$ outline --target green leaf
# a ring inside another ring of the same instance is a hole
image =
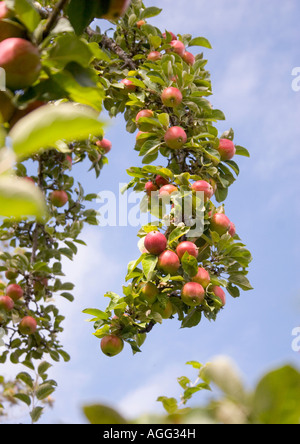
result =
[[[27,0],[5,0],[5,2],[10,9],[14,10],[14,15],[19,19],[21,23],[23,23],[30,32],[33,32],[38,26],[40,22],[40,15],[34,7],[31,1]]]
[[[22,393],[18,393],[14,395],[14,399],[15,398],[23,402],[29,406],[31,405],[31,398],[26,394]]]
[[[201,321],[202,315],[201,311],[196,308],[195,307],[183,320],[181,326],[181,328],[191,328],[197,326]]]
[[[38,400],[42,400],[46,398],[52,394],[55,390],[55,388],[50,384],[46,383],[41,385],[40,385],[36,391],[36,396]]]
[[[181,260],[182,266],[185,272],[191,277],[192,277],[196,275],[198,271],[198,262],[196,258],[188,253],[189,252],[185,252]]]
[[[55,40],[51,46],[48,54],[46,59],[44,63],[51,67],[55,66],[55,67],[60,69],[64,68],[67,64],[71,62],[75,62],[84,67],[89,67],[90,63],[94,56],[92,51],[88,44],[85,40],[78,37],[73,34],[60,34]]]
[[[206,38],[202,37],[198,37],[196,38],[195,38],[190,41],[188,46],[190,47],[195,46],[205,47],[211,49],[212,49],[212,47],[210,43]]]
[[[156,16],[160,14],[162,10],[163,9],[161,9],[157,7],[150,7],[146,8],[142,11],[141,16],[142,19],[151,18]]]
[[[96,4],[92,1],[72,0],[71,1],[68,8],[68,16],[73,27],[77,35],[81,35],[93,19],[95,15]]]
[[[42,407],[36,406],[30,413],[31,418],[33,423],[36,423],[40,418],[43,412],[44,408]]]
[[[88,314],[92,316],[93,316],[98,319],[107,320],[109,319],[109,315],[106,313],[98,309],[90,309],[92,308],[83,310],[83,313]]]
[[[174,414],[178,409],[178,404],[176,399],[174,398],[160,397],[156,400],[159,402],[162,402],[163,406],[168,413],[170,414]]]
[[[16,377],[16,379],[18,379],[25,383],[25,384],[31,388],[33,387],[33,382],[32,378],[28,373],[24,372],[20,372]]]
[[[44,361],[40,363],[38,367],[38,373],[40,376],[44,375],[47,371],[52,365],[49,363],[45,361]]]
[[[179,239],[183,236],[187,234],[190,230],[191,228],[186,226],[184,227],[178,227],[173,230],[169,236],[168,241],[169,246],[170,246]]]
[[[98,114],[91,108],[69,103],[65,103],[57,105],[46,105],[32,112],[15,124],[9,135],[11,137],[13,149],[19,158],[29,156],[43,148],[53,148],[58,141],[62,140],[69,142],[76,140],[84,140],[93,135],[98,136],[103,133],[103,124],[98,119]]]
[[[158,256],[147,254],[143,260],[142,261],[142,266],[144,274],[147,280],[149,278],[149,274],[153,272],[155,270],[158,260]]]
[[[236,155],[244,156],[246,157],[250,157],[250,154],[247,149],[241,146],[237,145],[235,146],[236,150]]]
[[[120,424],[127,424],[127,421],[115,410],[107,406],[99,404],[84,406],[83,408],[83,412],[86,417],[90,423],[94,425],[107,424],[115,425]]]
[[[238,274],[238,273],[236,274],[231,274],[229,277],[229,282],[238,286],[244,290],[245,291],[252,290],[253,288],[250,283],[248,279],[242,274]]]

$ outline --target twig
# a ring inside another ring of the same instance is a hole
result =
[[[45,39],[50,33],[53,27],[56,23],[59,16],[61,12],[65,7],[69,1],[70,0],[59,0],[59,1],[54,7],[48,18],[47,23],[46,21],[45,27],[43,33],[43,39]]]

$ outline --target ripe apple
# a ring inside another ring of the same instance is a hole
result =
[[[10,120],[9,119],[10,128],[11,128],[21,119],[33,111],[47,104],[44,102],[39,100],[35,100],[37,101],[32,102],[24,109],[17,109]]]
[[[147,251],[151,254],[155,255],[159,255],[166,249],[167,243],[167,239],[163,234],[158,231],[151,231],[151,232],[147,234],[144,241],[144,245]]]
[[[4,122],[4,123],[9,121],[12,117],[15,111],[15,108],[10,99],[5,92],[0,92],[0,120]]]
[[[108,335],[103,337],[100,344],[102,352],[107,356],[111,357],[115,356],[120,353],[123,349],[124,345],[123,339],[115,335]]]
[[[10,284],[6,289],[6,295],[8,296],[15,302],[21,298],[23,297],[23,290],[21,286],[17,284]]]
[[[216,232],[221,236],[228,232],[230,228],[231,221],[229,219],[225,214],[219,213],[215,213],[211,220],[211,230]]]
[[[220,154],[221,158],[221,160],[231,160],[234,156],[236,152],[236,149],[234,144],[231,140],[227,139],[220,139],[218,150]]]
[[[25,180],[32,183],[33,184],[35,184],[35,180],[31,177],[27,176],[23,178],[25,179],[23,180]]]
[[[165,89],[164,90],[161,95],[161,99],[164,105],[168,107],[176,107],[180,105],[183,99],[183,97],[181,91],[177,88],[173,87],[169,87]]]
[[[180,267],[180,261],[176,253],[170,250],[166,250],[162,253],[161,253],[158,259],[158,269],[162,271],[166,274],[175,275]]]
[[[201,285],[205,290],[209,284],[211,280],[210,276],[208,272],[208,271],[203,268],[199,267],[198,270],[197,274],[192,278],[192,281],[197,283]]]
[[[140,295],[142,300],[148,302],[149,304],[153,304],[157,299],[159,292],[156,285],[153,283],[151,282],[149,282],[142,286]]]
[[[221,287],[217,286],[213,286],[212,288],[212,292],[220,299],[221,299],[223,306],[227,305],[226,304],[226,295],[224,291]]]
[[[0,42],[0,67],[4,69],[6,73],[6,86],[13,90],[23,89],[32,85],[37,79],[41,70],[40,54],[38,48],[28,41],[21,38],[10,38]]]
[[[56,190],[52,192],[51,191],[49,198],[52,204],[56,207],[60,208],[64,206],[68,201],[68,197],[67,193],[63,190]]]
[[[212,185],[207,182],[208,181],[203,180],[199,180],[199,181],[194,182],[191,187],[193,191],[198,192],[204,192],[205,200],[209,200],[213,196],[214,192]]]
[[[186,50],[183,56],[184,61],[188,64],[192,66],[195,64],[195,56],[191,53],[187,51]]]
[[[172,32],[171,31],[167,31],[171,36],[172,41],[173,41],[177,40],[177,36]],[[165,40],[167,38],[167,34],[165,33],[162,34],[162,35]]]
[[[152,51],[148,54],[147,59],[147,60],[152,61],[156,61],[160,60],[162,56],[160,52],[156,51]]]
[[[132,92],[136,91],[136,85],[134,85],[132,81],[129,79],[125,79],[121,80],[121,82],[124,86],[125,88],[125,90]]]
[[[145,184],[145,190],[148,196],[151,196],[151,193],[154,192],[158,191],[158,187],[151,181],[150,181]]]
[[[136,23],[136,24],[139,29],[144,25],[146,24],[146,21],[145,20],[141,20]]]
[[[37,328],[37,323],[35,319],[33,317],[29,316],[26,316],[20,321],[19,326],[19,330],[22,335],[31,335],[35,333]]]
[[[24,37],[25,35],[25,31],[21,24],[13,20],[11,20],[13,17],[13,13],[7,7],[5,2],[1,0],[0,5],[0,42],[6,39],[14,37]]]
[[[169,181],[160,175],[157,175],[155,179],[156,184],[160,187],[166,185],[170,184],[169,183]]]
[[[236,233],[236,227],[234,223],[232,222],[230,222],[230,228],[228,232],[230,235],[230,236],[234,237]]]
[[[182,128],[178,126],[173,126],[166,131],[164,138],[165,142],[169,148],[174,149],[181,149],[183,145],[187,142],[187,135],[183,128]]]
[[[108,0],[108,7],[105,13],[103,15],[102,8],[102,2],[100,2],[99,9],[99,13],[96,14],[95,17],[109,20],[114,21],[123,16],[128,8],[130,4],[131,0]]]
[[[14,307],[14,302],[12,298],[8,296],[5,295],[1,296],[0,297],[0,311],[1,309],[7,312],[12,310]]]
[[[169,184],[162,186],[159,191],[159,195],[163,197],[164,196],[169,196],[176,192],[178,192],[178,189],[175,185]]]
[[[16,270],[14,270],[10,269],[5,272],[5,275],[6,279],[11,280],[13,280],[17,278],[19,274]]]
[[[152,306],[152,311],[155,312],[159,313],[163,319],[168,319],[172,316],[173,312],[173,306],[171,302],[171,301],[168,300],[165,306],[163,305],[158,301]]]
[[[136,119],[136,123],[138,124],[139,119],[143,117],[145,118],[149,118],[153,117],[154,114],[152,110],[147,109],[143,109],[145,110],[142,110],[137,114]]]
[[[103,138],[100,142],[100,140],[96,142],[96,144],[97,146],[105,151],[105,153],[107,153],[111,151],[112,145],[111,141],[110,141],[107,139]]]
[[[182,290],[181,294],[181,298],[184,303],[189,306],[194,307],[201,305],[205,297],[205,291],[203,287],[199,284],[195,282],[190,282],[186,284],[185,284]]]
[[[198,248],[195,243],[188,241],[184,241],[179,244],[176,249],[176,252],[179,258],[182,259],[182,258],[186,251],[188,254],[197,258],[198,254]]]
[[[183,57],[186,51],[185,45],[180,41],[178,40],[172,40],[170,43],[171,46],[173,51],[180,56]]]

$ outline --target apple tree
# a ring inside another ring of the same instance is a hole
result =
[[[62,297],[72,302],[74,284],[66,280],[62,266],[62,258],[74,259],[79,245],[85,244],[81,234],[85,224],[97,225],[97,213],[92,204],[98,194],[86,194],[72,169],[73,165],[87,160],[97,178],[108,161],[111,144],[105,137],[105,127],[101,120],[101,111],[105,109],[111,118],[123,114],[127,131],[133,135],[133,147],[143,166],[128,169],[130,180],[124,192],[130,189],[142,194],[141,211],[150,213],[156,220],[140,228],[138,233],[140,256],[129,264],[122,296],[109,292],[110,303],[105,311],[94,308],[84,310],[93,317],[95,332],[104,353],[111,357],[121,352],[126,341],[137,353],[155,324],[177,317],[183,328],[197,327],[203,316],[214,321],[226,304],[225,289],[232,297],[240,297],[240,290],[250,290],[251,286],[246,276],[251,255],[237,234],[235,226],[225,213],[224,204],[229,188],[240,172],[235,156],[249,156],[248,151],[234,142],[233,129],[219,135],[217,122],[226,119],[222,111],[213,108],[208,99],[213,90],[203,54],[193,55],[188,49],[192,47],[212,48],[205,37],[180,36],[153,26],[148,21],[162,11],[158,8],[145,6],[141,0],[40,0],[1,0],[0,5],[0,74],[5,77],[6,90],[0,92],[1,142],[0,185],[0,237],[1,241],[0,324],[3,341],[0,357],[0,364],[8,362],[25,366],[25,370],[18,373],[15,381],[0,380],[2,407],[16,399],[30,406],[32,421],[37,421],[42,413],[44,404],[55,389],[56,382],[48,378],[47,371],[54,362],[71,359],[60,341],[64,317],[54,302]],[[115,29],[112,38],[92,24],[97,17],[107,19],[107,27]]]

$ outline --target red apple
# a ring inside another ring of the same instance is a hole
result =
[[[228,232],[230,235],[230,236],[234,237],[236,233],[236,227],[234,223],[232,222],[230,222],[230,228]]]
[[[154,192],[158,191],[158,187],[151,181],[150,181],[145,184],[145,190],[148,196],[151,196],[151,193]]]
[[[157,303],[153,304],[152,309],[151,311],[159,313],[163,319],[168,319],[172,316],[173,312],[173,306],[171,302],[169,301],[168,300],[165,306],[159,302],[155,302]]]
[[[220,213],[216,213],[212,218],[211,223],[211,230],[216,232],[220,235],[225,235],[223,234],[227,233],[230,228],[230,223],[231,223],[228,217],[224,214]]]
[[[14,303],[13,299],[8,296],[2,295],[4,296],[0,296],[0,311],[1,309],[7,312],[12,310],[14,307]]]
[[[33,111],[47,104],[44,102],[39,100],[35,100],[37,101],[32,102],[24,109],[17,109],[10,120],[9,121],[10,126],[11,128],[21,119]]]
[[[183,56],[184,61],[188,64],[192,66],[195,64],[195,56],[191,53],[187,51],[186,50]]]
[[[41,66],[39,50],[30,42],[21,38],[10,38],[0,42],[0,67],[4,69],[6,73],[6,86],[13,90],[23,89],[32,85],[37,79],[41,70]]]
[[[170,250],[165,250],[164,252],[160,254],[158,261],[158,269],[162,271],[166,274],[175,275],[180,267],[180,261],[176,253]]]
[[[164,105],[168,107],[176,107],[180,105],[183,99],[182,93],[181,92],[178,88],[172,87],[168,87],[162,92],[161,99]]]
[[[173,41],[177,40],[177,36],[172,32],[171,31],[167,31],[171,36],[172,41]],[[167,38],[167,34],[165,33],[162,34],[162,35],[165,40]]]
[[[0,121],[7,122],[11,119],[14,113],[16,108],[15,108],[10,99],[5,92],[0,92]]]
[[[149,304],[153,304],[157,299],[159,292],[156,285],[150,281],[142,286],[140,295],[142,300],[148,302]]]
[[[155,179],[156,184],[160,187],[166,185],[170,184],[169,183],[169,181],[160,175],[157,175]]]
[[[189,306],[194,307],[201,305],[205,297],[205,291],[203,287],[199,284],[195,282],[190,282],[186,284],[185,284],[182,290],[181,294],[181,298],[184,303]]]
[[[35,333],[37,328],[37,323],[35,319],[33,317],[29,316],[26,316],[20,321],[19,326],[19,330],[22,335],[31,335]]]
[[[145,118],[149,118],[153,117],[154,114],[152,110],[147,109],[143,109],[145,110],[142,110],[137,114],[136,119],[136,123],[138,123],[139,119],[143,117]]]
[[[192,188],[193,191],[198,192],[204,192],[204,196],[207,201],[207,199],[210,200],[214,193],[213,187],[206,181],[204,180],[200,180],[195,182],[194,182],[191,188]]]
[[[124,345],[123,339],[115,335],[108,335],[103,337],[100,344],[102,352],[107,356],[111,357],[115,356],[120,353],[123,349]]]
[[[35,180],[31,177],[26,176],[25,178],[24,176],[24,180],[28,181],[29,182],[30,182],[35,185]]]
[[[51,193],[49,197],[51,203],[56,207],[60,208],[64,206],[68,201],[68,196],[66,192],[62,190],[58,190],[51,192]]]
[[[156,51],[152,51],[148,54],[147,59],[150,61],[156,61],[160,60],[162,56],[160,52]]]
[[[219,152],[221,157],[221,160],[231,160],[234,156],[236,152],[236,149],[234,144],[231,140],[227,139],[220,139],[220,141],[218,149]]]
[[[209,284],[211,280],[208,271],[203,268],[199,267],[197,274],[193,277],[192,281],[197,283],[201,285],[205,290]]]
[[[152,231],[146,235],[144,242],[144,245],[147,251],[151,254],[155,255],[159,255],[166,249],[167,243],[167,239],[163,234],[158,231]]]
[[[121,81],[121,82],[124,86],[125,90],[132,92],[136,91],[136,87],[130,79],[124,79],[122,80]]]
[[[165,142],[169,148],[174,149],[180,149],[187,141],[187,135],[185,131],[181,127],[177,126],[172,126],[174,127],[169,128],[165,134],[164,138]]]
[[[188,254],[195,257],[196,259],[198,256],[198,247],[192,242],[188,241],[184,241],[179,244],[176,249],[176,252],[179,258],[182,259],[182,258],[186,251]]]
[[[6,295],[8,296],[15,302],[21,298],[23,297],[23,290],[21,286],[17,284],[10,284],[6,289]]]
[[[172,40],[170,43],[171,46],[173,51],[177,54],[182,57],[184,56],[186,50],[185,46],[181,41],[177,40]]]
[[[221,287],[217,286],[213,286],[212,288],[212,292],[220,299],[221,299],[223,306],[227,305],[226,304],[226,295],[224,291]]]
[[[97,141],[96,144],[97,146],[105,151],[105,153],[107,153],[111,151],[112,145],[111,141],[108,141],[110,140],[104,138],[104,139]]]
[[[159,195],[163,197],[164,196],[169,196],[176,192],[178,192],[178,189],[175,185],[169,184],[162,186],[159,191]]]
[[[107,5],[108,2],[108,7],[105,13],[103,15],[101,5],[102,7],[102,2],[99,3],[100,11],[99,9],[100,14],[95,15],[95,17],[109,20],[114,21],[123,16],[128,8],[130,4],[131,0],[108,0]]]

